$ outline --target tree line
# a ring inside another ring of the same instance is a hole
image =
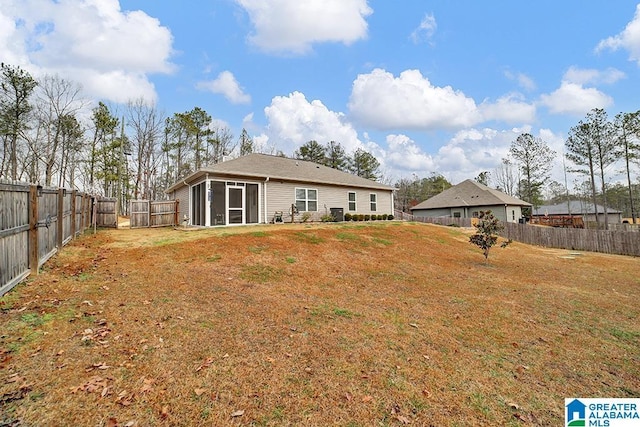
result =
[[[90,103],[83,97],[80,85],[57,75],[49,75],[36,79],[22,68],[1,63],[0,71],[0,179],[36,183],[48,186],[79,188],[109,197],[144,199],[159,199],[164,197],[163,191],[171,185],[203,167],[221,162],[226,158],[244,155],[257,151],[253,140],[244,128],[237,140],[227,126],[221,125],[200,107],[166,116],[155,107],[139,99],[130,101],[123,106],[111,107],[102,102],[90,109]],[[325,147],[315,141],[309,141],[298,149],[291,157],[319,163],[373,180],[381,179],[380,164],[374,156],[362,149],[347,154],[339,143],[332,141]],[[279,155],[287,157],[283,152],[273,153]]]
[[[633,182],[634,173],[637,174],[640,163],[640,110],[632,113],[618,113],[612,121],[604,109],[597,108],[592,110],[570,130],[565,141],[562,159],[565,180],[564,184],[550,179],[550,172],[557,155],[556,151],[551,150],[547,142],[528,133],[521,134],[511,143],[509,154],[494,172],[492,180],[498,189],[531,203],[536,207],[546,201],[555,203],[572,199],[587,199],[594,208],[597,221],[602,221],[604,228],[608,227],[608,215],[597,215],[615,208],[632,217],[634,223],[638,215],[637,206],[639,184]],[[567,173],[572,173],[583,178],[574,181],[574,193],[570,195]],[[480,182],[489,180],[490,172],[485,172],[476,178]],[[613,182],[613,178],[624,176],[624,181]]]
[[[228,127],[217,124],[206,111],[198,107],[168,116],[140,99],[130,101],[121,107],[110,107],[102,101],[88,111],[89,102],[83,97],[80,85],[57,75],[45,75],[37,80],[20,67],[1,63],[0,71],[0,179],[79,188],[111,197],[157,199],[162,198],[164,189],[202,167],[218,163],[226,158],[256,152],[256,146],[246,130],[236,139]],[[550,172],[558,154],[551,150],[547,142],[528,133],[520,134],[511,144],[508,155],[493,172],[483,171],[476,177],[477,181],[538,206],[546,201],[579,197],[587,197],[594,206],[615,207],[636,219],[637,215],[638,186],[632,179],[640,164],[640,110],[633,113],[619,113],[611,121],[604,109],[594,109],[569,130],[562,159],[565,176],[564,184],[550,180]],[[324,145],[312,139],[299,147],[291,157],[314,162],[372,180],[383,180],[379,161],[370,153],[360,148],[349,154],[339,142],[331,141]],[[396,209],[404,210],[452,186],[443,176],[435,173],[427,177],[396,180]],[[568,172],[584,178],[574,183],[574,195],[569,194]],[[623,174],[626,182],[612,182],[612,178]],[[284,156],[283,152],[271,153]]]

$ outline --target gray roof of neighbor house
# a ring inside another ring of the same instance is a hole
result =
[[[579,200],[571,200],[568,205],[567,202],[565,202],[553,205],[543,205],[533,210],[533,215],[537,216],[548,215],[558,215],[595,214],[595,211],[593,203]],[[610,214],[621,214],[621,211],[608,208],[607,211]],[[598,214],[603,214],[605,210],[603,206],[597,205]]]
[[[479,206],[505,205],[526,206],[531,206],[531,204],[506,194],[498,190],[493,189],[469,179],[468,179],[426,200],[411,208],[411,210],[434,209]]]
[[[348,173],[312,162],[264,154],[253,153],[248,155],[226,161],[203,168],[171,186],[165,192],[170,192],[184,185],[207,175],[216,175],[244,177],[263,179],[292,181],[310,183],[336,185],[363,188],[386,190],[391,191],[393,187]]]

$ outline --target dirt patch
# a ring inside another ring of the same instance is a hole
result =
[[[469,230],[398,222],[381,222],[372,224],[305,224],[208,229],[189,233],[172,229],[104,230],[78,238],[50,262],[42,273],[0,300],[0,419],[30,425],[308,425],[561,425],[566,396],[640,397],[639,259],[589,253],[574,254],[515,243],[505,249],[493,249],[487,266],[480,251],[468,242]]]

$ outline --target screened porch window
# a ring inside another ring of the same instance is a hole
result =
[[[317,189],[299,188],[295,188],[295,205],[299,212],[310,211],[317,211]]]

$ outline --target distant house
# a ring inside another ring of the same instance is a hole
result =
[[[495,217],[502,221],[513,222],[518,222],[522,216],[522,208],[531,208],[531,204],[471,180],[466,180],[426,200],[411,208],[412,214],[418,217],[445,217],[468,218],[478,217],[480,211],[491,210]]]
[[[532,211],[532,216],[537,217],[570,216],[574,216],[578,215],[582,217],[585,222],[596,222],[596,210],[593,203],[577,200],[572,201],[551,205],[544,205],[537,208]],[[607,210],[609,223],[622,223],[622,212],[609,208]],[[604,224],[605,212],[604,207],[597,204],[598,220]]]
[[[311,162],[269,155],[255,153],[203,168],[174,184],[165,191],[173,199],[179,200],[179,214],[182,221],[186,217],[188,225],[207,226],[253,224],[276,222],[288,222],[292,219],[299,220],[306,211],[309,220],[319,220],[326,214],[343,215],[347,213],[370,214],[393,214],[393,187]]]

